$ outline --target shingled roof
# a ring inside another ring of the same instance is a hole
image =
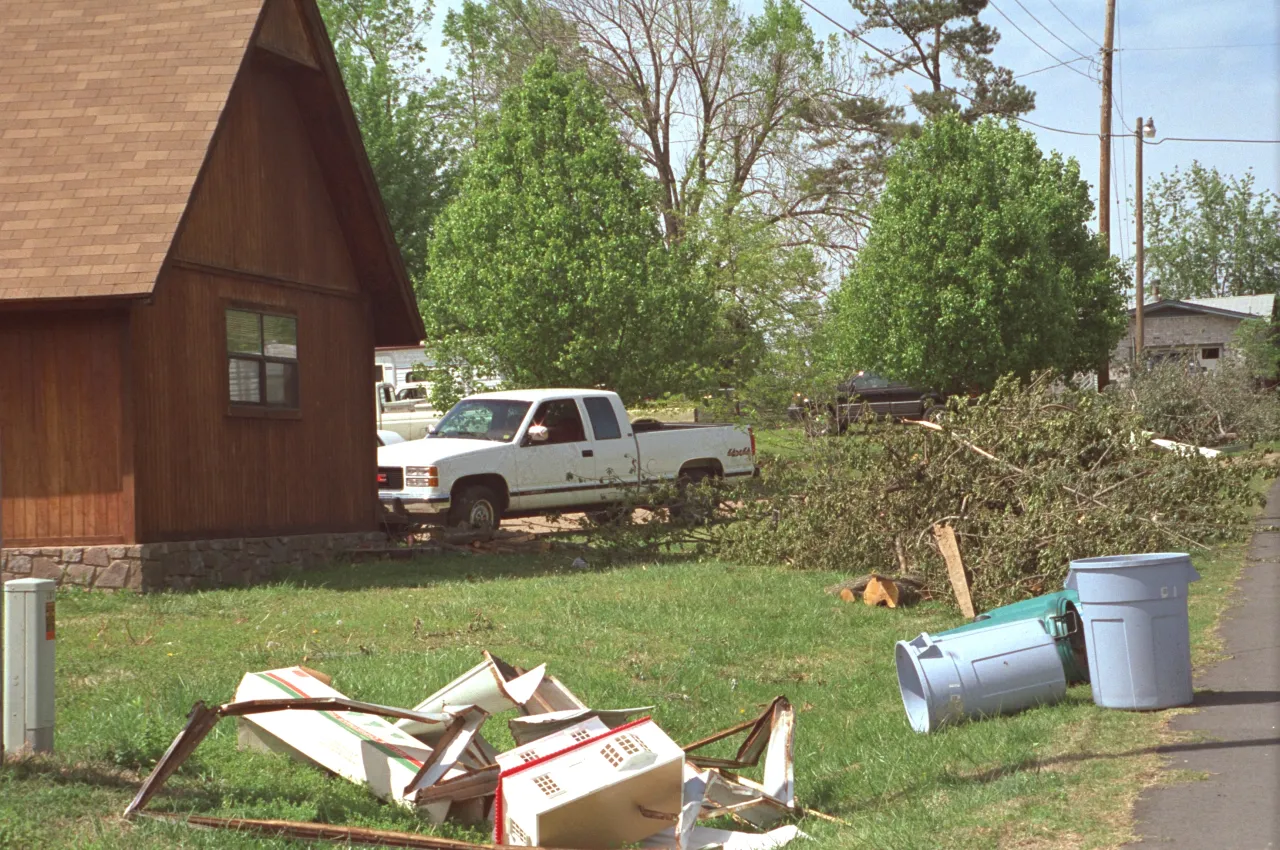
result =
[[[422,327],[410,285],[394,241],[323,24],[313,0],[0,0],[0,253],[0,302],[147,295],[153,291],[256,29],[265,37],[284,19],[282,2],[295,8],[284,17],[300,21],[316,51],[319,72],[328,83],[301,95],[332,172],[347,177],[334,199],[366,255],[355,257],[371,288],[380,343],[413,343],[421,339]]]
[[[261,10],[261,0],[172,0],[156,3],[139,0],[0,0],[0,143],[0,300],[149,294],[183,212]]]

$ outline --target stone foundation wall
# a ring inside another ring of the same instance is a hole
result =
[[[252,585],[272,579],[277,573],[320,566],[345,553],[370,546],[386,545],[385,535],[379,532],[226,539],[150,544],[48,548],[16,548],[0,550],[0,581],[29,577],[51,579],[62,585],[108,590],[125,589],[148,591],[203,589]]]

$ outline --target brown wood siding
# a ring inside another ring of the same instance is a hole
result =
[[[128,333],[128,313],[122,309],[111,311],[42,311],[0,312],[0,529],[5,547],[131,542],[133,538],[131,444],[122,437],[128,427],[124,417],[128,390],[125,365]]]
[[[317,70],[319,69],[314,49],[306,33],[304,23],[294,0],[267,0],[258,36],[258,44],[267,49]]]
[[[177,268],[162,274],[155,303],[135,311],[135,328],[138,532],[142,542],[188,539],[368,530],[375,528],[376,489],[373,390],[370,379],[373,341],[364,300]],[[245,417],[229,413],[224,312],[228,302],[258,305],[297,315],[300,416],[283,419]]]
[[[259,55],[254,53],[235,84],[207,162],[200,176],[171,257],[216,268],[235,269],[347,292],[360,291],[360,285],[321,170],[286,76]]]

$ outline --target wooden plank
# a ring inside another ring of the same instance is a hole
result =
[[[948,576],[961,611],[967,618],[972,619],[977,613],[972,602],[969,585],[953,528],[948,524],[935,524],[932,529],[947,567]]]

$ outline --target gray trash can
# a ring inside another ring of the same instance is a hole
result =
[[[1186,553],[1151,553],[1072,560],[1065,587],[1078,591],[1095,704],[1108,708],[1150,710],[1189,704],[1193,698],[1187,598],[1189,584],[1200,578]]]
[[[910,725],[916,732],[927,733],[964,720],[1011,714],[1036,705],[1052,703],[1064,698],[1068,683],[1054,637],[1040,618],[998,623],[983,629],[959,632],[945,638],[924,633],[913,640],[897,642],[895,655],[900,691]]]

